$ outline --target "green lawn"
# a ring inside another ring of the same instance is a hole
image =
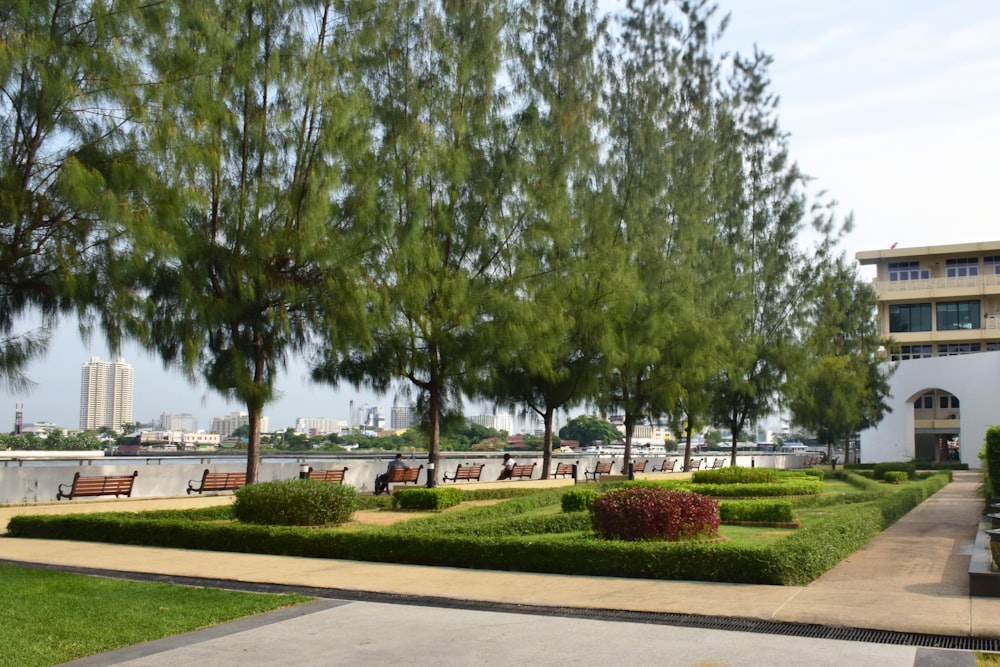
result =
[[[182,633],[308,601],[306,597],[291,595],[269,595],[163,584],[119,580],[0,564],[0,626],[3,630],[3,640],[0,644],[0,665],[21,667],[48,666],[148,641]]]

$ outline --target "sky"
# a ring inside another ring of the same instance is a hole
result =
[[[1000,239],[991,193],[997,190],[1000,149],[1000,20],[1000,4],[989,0],[842,0],[836,3],[793,0],[718,0],[719,14],[730,14],[730,24],[717,49],[751,54],[755,46],[773,57],[770,89],[780,97],[779,120],[789,137],[791,156],[811,179],[810,192],[836,200],[838,217],[853,216],[853,229],[840,246],[850,259],[860,250],[996,240]],[[28,366],[27,374],[36,384],[30,392],[0,391],[0,406],[7,400],[9,419],[0,407],[0,432],[13,427],[15,403],[24,403],[24,422],[49,421],[70,429],[79,425],[80,366],[94,356],[107,360],[113,358],[99,334],[82,341],[74,320],[66,320],[57,332],[47,355]],[[178,370],[164,369],[158,359],[134,346],[126,346],[120,355],[135,368],[134,419],[149,423],[164,413],[193,413],[201,428],[209,428],[213,417],[245,409],[237,403],[228,403],[201,383],[189,383]],[[387,416],[394,399],[344,385],[338,389],[309,383],[306,364],[293,358],[278,384],[281,396],[264,410],[272,430],[294,426],[297,417],[349,419],[349,404],[385,407]],[[612,11],[626,3],[602,0],[601,8]],[[488,407],[472,406],[465,414],[488,412]]]

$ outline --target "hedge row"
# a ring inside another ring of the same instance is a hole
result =
[[[490,507],[469,508],[485,522],[475,524],[477,534],[447,534],[441,531],[447,520],[433,530],[403,529],[407,524],[419,524],[421,520],[402,523],[399,528],[354,531],[306,529],[294,527],[207,523],[187,519],[150,517],[158,513],[18,516],[11,519],[7,532],[13,537],[95,541],[163,547],[214,550],[486,569],[642,578],[798,585],[807,583],[857,549],[920,502],[947,484],[947,475],[937,475],[925,480],[895,488],[895,492],[868,503],[842,507],[821,522],[801,529],[778,542],[749,546],[720,541],[700,543],[626,542],[567,536],[552,540],[539,535],[539,527],[548,526],[548,532],[578,531],[588,515],[584,512],[525,516],[519,529],[515,519],[532,501],[531,495]],[[558,504],[558,495],[541,492],[545,503]],[[503,532],[531,527],[530,537]],[[478,530],[493,523],[485,535]]]

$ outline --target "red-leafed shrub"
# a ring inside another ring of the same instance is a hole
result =
[[[717,501],[699,494],[653,487],[634,487],[612,491],[594,500],[591,510],[591,522],[598,535],[606,539],[618,539],[630,541],[646,539],[662,539],[672,541],[699,536],[710,537],[717,535],[720,522]]]

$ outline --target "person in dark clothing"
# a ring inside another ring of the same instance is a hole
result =
[[[374,494],[378,495],[384,492],[388,493],[388,481],[391,471],[395,469],[409,469],[403,460],[402,454],[397,453],[394,459],[389,462],[386,472],[377,476],[375,481],[374,490]]]

